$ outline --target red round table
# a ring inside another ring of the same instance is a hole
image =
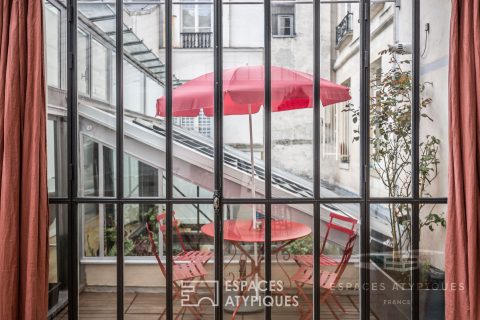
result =
[[[261,273],[261,264],[263,260],[263,255],[255,256],[243,248],[242,243],[261,243],[265,242],[265,221],[260,219],[262,226],[260,229],[254,229],[253,224],[253,220],[225,220],[223,224],[224,228],[223,233],[223,238],[231,243],[233,246],[241,251],[245,257],[251,261],[251,270],[248,274],[240,274],[240,280],[257,281],[258,278],[264,279]],[[279,262],[278,254],[287,246],[297,239],[307,236],[311,233],[311,228],[307,225],[296,222],[284,220],[271,220],[271,243],[281,243],[272,249],[272,254],[275,254],[280,267],[289,279],[288,275]],[[208,236],[214,237],[215,232],[214,227],[214,223],[210,223],[202,226],[201,231]],[[251,307],[246,307],[239,304],[234,309],[228,311],[233,311],[232,319],[235,319],[236,313],[253,312]],[[242,291],[239,296],[244,296],[247,291]],[[232,257],[225,267],[234,259]],[[264,308],[259,308],[255,311],[260,311]],[[229,310],[225,306],[224,310]]]
[[[239,242],[251,242],[253,243],[264,242],[265,232],[265,223],[262,219],[262,229],[253,229],[253,220],[224,220],[224,240]],[[280,242],[289,241],[301,238],[310,234],[312,229],[306,225],[296,222],[284,220],[271,220],[271,242]],[[210,223],[204,225],[201,229],[202,232],[210,237],[214,237],[214,223]]]

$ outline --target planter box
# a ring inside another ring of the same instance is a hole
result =
[[[410,319],[412,304],[410,288],[405,288],[384,271],[379,265],[371,261],[372,268],[370,271],[370,279],[372,284],[371,297],[370,301],[371,309],[380,319],[393,319],[397,320]],[[423,289],[419,290],[419,319],[426,320],[440,320],[444,319],[444,310],[445,306],[444,299],[444,290],[439,288],[437,289]]]
[[[370,303],[371,309],[379,319],[393,319],[397,320],[410,319],[411,307],[411,289],[405,289],[376,264],[375,262],[371,261],[370,280],[372,284],[371,291],[371,296]]]
[[[49,283],[48,300],[48,308],[49,310],[53,308],[58,302],[59,295],[60,283]]]

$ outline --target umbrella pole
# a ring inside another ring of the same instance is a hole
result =
[[[251,104],[248,105],[249,119],[249,124],[250,146],[251,168],[252,187],[251,185],[252,194],[252,198],[255,198],[256,194],[255,181],[254,155],[253,148],[253,130],[252,115]],[[252,203],[252,217],[253,229],[257,229],[256,222],[256,205]],[[258,280],[258,275],[256,272],[255,277],[255,284],[256,282],[255,289],[256,297],[260,296],[259,295]],[[259,262],[258,261],[258,255],[257,246],[255,242],[253,243],[254,249],[254,255],[255,263]]]
[[[252,198],[255,198],[256,194],[255,181],[254,157],[253,146],[253,126],[252,119],[251,104],[248,105],[249,117],[249,127],[250,149],[251,171],[252,187],[251,185]],[[252,207],[252,214],[253,228],[256,229],[256,209],[254,204]]]

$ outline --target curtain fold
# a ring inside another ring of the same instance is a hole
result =
[[[0,319],[45,319],[47,315],[48,287],[48,198],[46,166],[46,113],[44,67],[43,22],[42,0],[0,0],[0,190]]]
[[[446,319],[480,320],[480,205],[480,95],[480,0],[452,0],[450,43],[449,92],[449,182],[447,225],[447,236],[445,249],[446,287]]]

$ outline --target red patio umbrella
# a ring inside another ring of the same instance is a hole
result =
[[[223,75],[224,105],[224,115],[244,115],[258,112],[264,101],[264,66],[243,66],[224,70]],[[303,72],[272,66],[271,71],[271,108],[272,112],[284,111],[305,108],[311,108],[313,104],[313,76]],[[202,109],[206,116],[213,116],[214,77],[214,73],[207,73],[183,84],[173,91],[173,116],[196,117]],[[323,106],[350,100],[349,88],[321,78],[320,83],[320,99]],[[165,117],[165,96],[157,99],[157,115]]]

